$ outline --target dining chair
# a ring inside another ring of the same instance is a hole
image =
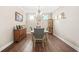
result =
[[[45,37],[44,32],[44,28],[38,28],[40,29],[34,28],[33,39],[33,47],[37,46],[35,45],[37,41],[41,41],[42,43],[42,47],[44,47],[44,41]]]

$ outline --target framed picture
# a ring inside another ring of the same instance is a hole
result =
[[[17,12],[15,12],[15,20],[21,22],[23,21],[23,15]]]

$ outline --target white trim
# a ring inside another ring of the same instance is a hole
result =
[[[53,35],[57,36],[56,37],[60,39],[67,44],[76,50],[79,51],[79,47],[78,47],[70,42],[68,40],[64,39],[56,34],[54,33]]]
[[[7,44],[1,47],[0,50],[1,52],[3,50],[9,46],[14,42],[12,41]]]

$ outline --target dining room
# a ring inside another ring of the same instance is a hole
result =
[[[70,59],[68,58],[73,59],[77,58],[79,59],[79,54],[78,56],[79,48],[79,0],[47,0],[7,0],[1,0],[0,3],[0,58],[3,59],[23,59],[21,58],[26,59]]]
[[[65,6],[62,6],[62,7],[61,6],[60,7],[59,6],[22,6],[22,7],[20,6],[19,7],[17,6],[17,7],[0,7],[1,9],[0,12],[2,12],[5,11],[6,14],[5,14],[5,16],[4,15],[3,13],[1,15],[3,20],[2,19],[0,24],[4,25],[4,21],[6,25],[2,27],[1,25],[1,29],[3,29],[3,30],[1,30],[1,35],[2,35],[2,38],[3,40],[0,41],[1,43],[0,43],[0,46],[1,46],[0,51],[2,51],[2,52],[75,52],[78,51],[78,47],[77,47],[78,46],[78,43],[74,40],[76,38],[77,41],[79,40],[77,40],[78,39],[77,36],[74,37],[73,35],[75,35],[77,32],[75,32],[75,34],[73,34],[74,32],[72,32],[72,31],[75,31],[75,29],[74,29],[76,25],[75,25],[75,23],[77,24],[77,22],[76,21],[78,21],[78,20],[75,20],[75,22],[74,22],[74,19],[76,17],[76,18],[79,18],[76,15],[74,15],[74,13],[77,13],[79,11],[77,10],[78,9],[78,7],[65,7]],[[71,24],[71,18],[73,23]],[[5,17],[7,19],[5,22]],[[71,11],[71,9],[75,9]],[[71,31],[71,27],[73,30]],[[71,17],[68,16],[72,15]],[[7,20],[9,20],[8,22]],[[5,34],[5,32],[7,33]],[[4,37],[4,35],[6,36]],[[68,36],[67,38],[66,36]],[[70,38],[72,38],[71,40]],[[73,24],[74,24],[74,27]],[[9,12],[9,11],[11,11]],[[72,16],[74,16],[72,17]],[[66,29],[68,29],[66,30]],[[5,39],[7,39],[5,40]],[[74,11],[75,10],[75,11]],[[73,14],[73,15],[72,14]],[[73,17],[74,17],[74,18]],[[4,18],[4,19],[3,18]],[[73,18],[73,19],[72,18]],[[73,26],[73,27],[72,27]],[[5,28],[5,29],[4,29]],[[8,43],[9,42],[9,43]]]

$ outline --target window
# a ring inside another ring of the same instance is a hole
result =
[[[29,15],[29,19],[32,20],[34,20],[34,15]]]
[[[48,15],[44,15],[43,18],[43,20],[48,20]]]

